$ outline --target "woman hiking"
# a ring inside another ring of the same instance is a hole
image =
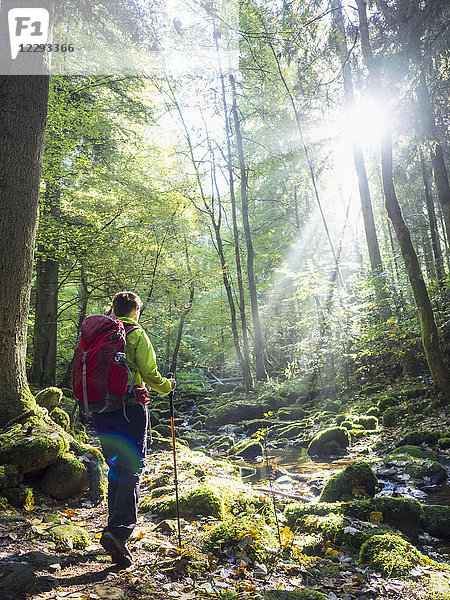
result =
[[[108,522],[102,533],[100,543],[116,564],[123,569],[132,564],[132,556],[125,544],[136,524],[140,484],[140,475],[143,469],[147,443],[148,415],[147,406],[138,400],[134,395],[118,408],[93,414],[93,423],[100,440],[105,459],[109,467],[108,484]],[[138,322],[142,305],[141,299],[134,292],[119,292],[113,299],[113,316],[121,320],[129,331],[126,341],[126,363],[131,372],[127,383],[142,389],[144,383],[160,394],[169,394],[176,386],[175,380],[162,377],[157,368],[155,352],[147,335]]]

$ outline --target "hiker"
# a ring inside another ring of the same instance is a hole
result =
[[[101,443],[103,453],[109,467],[108,486],[108,522],[99,542],[119,567],[126,568],[132,564],[132,557],[125,544],[136,524],[141,471],[144,465],[147,442],[148,412],[145,404],[133,397],[113,409],[94,413],[93,422]],[[160,394],[169,394],[176,386],[175,380],[162,377],[157,369],[155,353],[149,338],[138,322],[142,304],[140,297],[131,292],[119,292],[113,299],[113,316],[119,318],[129,330],[126,340],[126,363],[130,370],[128,385],[132,383],[147,395],[143,382]]]

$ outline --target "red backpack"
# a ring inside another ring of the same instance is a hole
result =
[[[87,417],[92,412],[99,412],[107,403],[122,403],[126,396],[128,378],[130,371],[125,361],[126,343],[126,335],[139,327],[129,324],[125,324],[119,319],[102,315],[95,315],[85,318],[82,323],[78,345],[75,353],[72,380],[72,389],[75,397],[84,407],[84,412]]]

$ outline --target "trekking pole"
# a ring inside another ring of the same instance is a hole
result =
[[[171,427],[172,441],[174,472],[175,495],[176,497],[177,519],[178,529],[178,537],[179,547],[181,551],[181,534],[180,513],[178,487],[177,468],[176,459],[175,436],[174,413],[174,406],[173,401],[174,397],[174,393],[173,388],[169,394]],[[166,377],[169,379],[173,378],[173,373],[169,372]]]

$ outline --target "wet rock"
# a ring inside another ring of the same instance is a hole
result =
[[[396,470],[394,476],[397,480],[401,479],[410,478],[417,486],[426,485],[438,485],[445,481],[447,477],[447,471],[440,463],[434,460],[425,458],[416,458],[405,452],[402,453],[399,447],[397,454],[384,458],[383,463],[388,467],[392,467]]]
[[[39,484],[41,490],[50,496],[59,500],[64,500],[89,488],[89,473],[87,468],[83,462],[77,459],[75,455],[71,453],[67,453],[58,458],[55,463],[49,466]]]
[[[358,496],[374,497],[378,482],[375,474],[368,463],[364,462],[357,462],[345,468],[342,472],[334,474],[326,483],[319,500],[321,502],[347,501]]]
[[[37,404],[47,409],[49,413],[53,411],[59,404],[63,396],[63,393],[61,389],[54,387],[48,387],[37,394],[35,398]]]
[[[349,435],[347,430],[342,427],[331,427],[320,432],[313,438],[308,447],[307,451],[310,456],[318,455],[321,456],[329,456],[338,453],[344,453],[349,443]]]

